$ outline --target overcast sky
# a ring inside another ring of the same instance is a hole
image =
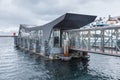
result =
[[[53,20],[58,17],[64,14],[69,12],[73,13],[82,14],[88,14],[93,15],[102,16],[104,17],[109,15],[109,14],[113,16],[120,16],[120,0],[0,0],[0,35],[7,34],[12,34],[14,32],[18,32],[19,26],[19,24],[28,24],[37,25],[41,25]]]

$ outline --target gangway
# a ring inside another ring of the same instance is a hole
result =
[[[68,35],[65,36],[68,36],[69,44],[69,49],[72,50],[87,52],[94,53],[106,54],[111,55],[120,56],[120,26],[109,26],[105,27],[100,27],[86,28],[70,30],[64,30],[64,33]]]

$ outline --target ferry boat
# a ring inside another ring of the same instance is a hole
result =
[[[96,17],[96,16],[91,15],[75,14],[71,13],[67,13],[63,15],[51,22],[47,24],[40,26],[29,25],[23,24],[20,25],[18,36],[15,37],[15,42],[16,46],[22,49],[23,49],[34,52],[43,56],[46,56],[52,59],[60,58],[59,55],[62,55],[62,60],[64,55],[64,57],[68,57],[64,59],[66,60],[67,59],[71,59],[71,55],[70,58],[68,58],[69,54],[68,55],[69,51],[65,52],[65,49],[68,49],[69,42],[67,43],[65,43],[65,40],[68,41],[68,36],[66,32],[64,32],[64,30],[77,29],[78,29],[94,21]],[[57,58],[56,56],[57,54]]]

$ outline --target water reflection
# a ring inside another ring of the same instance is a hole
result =
[[[39,79],[38,78],[40,79],[46,75],[46,79],[49,80],[49,79],[52,80],[67,80],[65,79],[69,80],[73,80],[73,79],[78,77],[79,78],[82,73],[87,74],[88,61],[90,60],[84,60],[78,59],[65,62],[66,61],[56,60],[51,61],[53,60],[48,60],[42,57],[31,53],[32,54],[25,52],[26,55],[30,57],[29,58],[32,60],[28,60],[33,62],[34,60],[34,64],[31,66],[34,66],[33,69],[36,73],[37,72],[41,71],[41,67],[42,67],[42,71],[45,71],[46,74],[43,76],[43,75],[40,77],[41,76],[37,77],[39,76],[34,77],[36,76],[31,77],[31,79],[35,78]]]

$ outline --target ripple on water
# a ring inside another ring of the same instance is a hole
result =
[[[1,39],[0,37],[0,80],[116,80],[120,79],[120,57],[115,57],[102,55],[94,54],[90,54],[90,61],[85,61],[75,60],[67,62],[57,61],[50,61],[46,60],[43,58],[36,55],[31,54],[20,50],[15,49],[13,43],[14,42],[12,38],[5,38]],[[7,45],[6,43],[7,41]]]

